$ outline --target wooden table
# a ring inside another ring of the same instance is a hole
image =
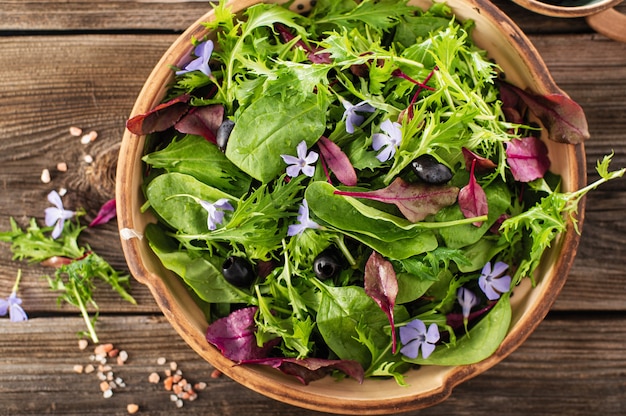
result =
[[[208,9],[206,1],[140,0],[65,0],[29,1],[0,0],[0,230],[8,230],[10,215],[23,224],[29,216],[42,220],[48,191],[67,187],[66,206],[87,208],[87,218],[92,219],[101,204],[113,197],[116,158],[126,119],[142,85],[156,61],[180,32]],[[127,415],[127,404],[136,403],[143,414],[262,415],[313,415],[317,413],[278,403],[245,388],[224,377],[212,378],[213,367],[198,358],[163,318],[147,289],[133,280],[132,293],[139,303],[135,306],[122,302],[116,294],[102,285],[95,295],[100,311],[98,330],[101,340],[129,353],[125,366],[111,365],[113,373],[127,384],[108,399],[103,397],[96,373],[76,373],[74,366],[91,364],[92,345],[81,351],[76,333],[85,328],[75,308],[57,305],[56,297],[42,277],[52,271],[39,265],[28,266],[12,261],[8,245],[0,244],[0,296],[8,296],[19,267],[24,271],[19,293],[31,319],[17,324],[0,318],[0,415]],[[546,320],[515,353],[494,368],[456,388],[444,404],[412,414],[463,414],[550,415],[626,414],[626,219],[626,179],[608,184],[589,196],[582,240],[569,280]],[[585,108],[592,137],[586,145],[590,181],[598,177],[593,170],[597,159],[615,150],[615,167],[626,167],[626,46],[593,33],[582,19],[562,20],[535,15],[506,0],[496,2],[530,35],[558,84]],[[190,382],[207,382],[207,388],[199,392],[199,398],[178,409],[163,386],[147,381],[152,371],[163,375],[172,360]],[[126,270],[115,222],[85,233],[85,240],[118,269]],[[68,133],[71,125],[98,132],[98,138],[86,146]],[[44,168],[51,170],[51,182],[46,184],[39,179]],[[68,172],[58,172],[57,163],[66,162]],[[90,165],[84,161],[85,154],[94,157]],[[167,364],[156,362],[162,356]]]

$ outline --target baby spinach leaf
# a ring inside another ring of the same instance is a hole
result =
[[[174,172],[157,176],[148,185],[146,189],[146,195],[151,207],[169,226],[188,234],[200,234],[208,232],[207,221],[207,212],[193,199],[185,195],[190,195],[209,202],[214,202],[222,198],[233,200],[232,196],[216,188],[207,185],[189,175]]]
[[[472,364],[484,360],[493,354],[500,345],[508,331],[511,320],[511,308],[508,293],[500,298],[498,302],[488,314],[469,331],[469,334],[458,339],[454,345],[440,345],[435,350],[426,360],[420,356],[415,359],[402,358],[406,361],[413,363],[425,365],[441,365],[448,366]]]
[[[341,359],[358,361],[365,368],[369,367],[371,356],[368,348],[358,340],[359,336],[356,329],[357,325],[373,345],[382,350],[391,344],[390,334],[387,316],[365,292],[363,288],[354,286],[340,287],[324,286],[322,288],[323,294],[317,317],[319,331],[328,345]],[[395,315],[399,321],[408,315],[402,306],[395,309]]]
[[[424,279],[416,275],[408,273],[397,273],[398,289],[398,295],[396,299],[397,304],[402,304],[411,302],[421,297],[433,284],[435,280]]]
[[[261,182],[266,183],[276,178],[287,167],[279,155],[294,153],[298,143],[304,140],[309,147],[315,143],[324,132],[325,126],[326,108],[321,107],[315,94],[309,93],[305,101],[300,101],[299,97],[264,96],[255,101],[240,114],[231,133],[226,150],[226,156],[239,168]]]
[[[172,271],[182,278],[189,287],[203,300],[210,303],[241,303],[254,304],[257,299],[227,282],[217,265],[224,259],[212,257],[210,260],[204,257],[193,256],[189,251],[181,251],[176,241],[166,236],[160,228],[152,223],[146,227],[145,234],[151,248],[160,260],[164,267]]]
[[[173,142],[164,149],[144,156],[143,161],[156,168],[162,168],[169,172],[176,172],[190,175],[207,185],[217,188],[231,195],[239,197],[248,192],[252,179],[229,161],[217,146],[198,136],[188,135],[183,138]]]

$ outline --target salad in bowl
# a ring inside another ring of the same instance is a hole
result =
[[[247,1],[219,2],[172,46],[150,76],[128,122],[118,169],[118,209],[123,246],[132,274],[149,286],[168,319],[194,349],[227,375],[271,397],[313,409],[359,414],[407,410],[441,401],[454,385],[490,367],[517,347],[544,317],[562,285],[575,254],[582,217],[581,198],[599,182],[586,187],[583,142],[589,135],[582,108],[555,86],[540,58],[521,32],[489,2],[456,0],[447,2],[364,0],[359,2],[319,0],[313,4]],[[600,182],[611,178],[608,157],[599,164]]]

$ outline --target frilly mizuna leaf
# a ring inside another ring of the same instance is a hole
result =
[[[466,218],[470,218],[488,215],[488,206],[486,194],[482,187],[478,183],[475,178],[474,171],[476,164],[476,160],[472,161],[469,183],[459,191],[458,198],[459,207]],[[473,223],[474,226],[480,227],[483,223],[479,221]]]
[[[357,176],[353,166],[348,158],[338,145],[324,136],[322,136],[317,142],[322,156],[327,165],[341,183],[347,186],[356,186],[357,182]]]
[[[528,137],[521,139],[514,139],[507,144],[506,149],[507,161],[514,179],[520,182],[529,182],[542,177],[550,166],[550,162],[546,145],[540,140],[534,137]]]
[[[160,104],[146,113],[137,115],[127,121],[126,126],[129,131],[138,135],[143,135],[166,130],[176,124],[189,109],[188,103],[190,96],[186,94],[175,98],[165,103]]]
[[[510,94],[512,93],[518,96],[520,100],[524,102],[531,112],[541,120],[548,132],[548,138],[559,143],[577,144],[582,142],[590,137],[587,121],[582,107],[570,98],[562,94],[558,94],[536,95],[526,91],[507,83],[500,83],[502,94],[510,97],[505,100],[505,107],[510,108],[506,102],[514,102]]]
[[[175,129],[181,133],[197,135],[201,136],[212,143],[216,143],[216,134],[219,127],[223,121],[224,115],[224,107],[221,105],[210,105],[203,107],[194,107],[174,125]]]
[[[335,194],[359,198],[370,199],[386,203],[391,203],[396,205],[404,216],[410,221],[415,223],[424,219],[429,215],[437,213],[441,208],[455,204],[459,189],[453,186],[441,185],[432,185],[421,183],[409,183],[398,177],[389,186],[375,191],[361,192],[335,191]]]
[[[364,377],[364,370],[359,362],[351,360],[336,360],[313,358],[300,359],[275,357],[277,358],[267,358],[242,361],[242,364],[251,364],[268,365],[279,370],[285,374],[296,377],[299,381],[306,385],[313,381],[323,378],[334,370],[338,370],[355,379],[362,384]]]
[[[258,347],[255,334],[255,322],[254,317],[259,307],[254,306],[236,310],[229,315],[214,322],[208,328],[206,334],[207,341],[216,346],[222,353],[228,359],[239,362],[245,360],[257,359],[266,357],[271,349],[280,342],[279,338],[267,342],[264,346]]]
[[[396,353],[396,348],[395,325],[393,311],[398,293],[398,283],[393,265],[374,250],[370,256],[365,266],[364,281],[364,288],[367,295],[374,300],[386,315],[389,321],[391,327],[392,341],[392,353]]]

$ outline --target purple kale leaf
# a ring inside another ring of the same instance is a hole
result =
[[[347,186],[355,186],[357,183],[357,176],[354,168],[346,154],[341,149],[337,144],[323,136],[318,141],[318,146],[323,159],[329,168],[335,175],[338,180],[343,184]]]
[[[144,135],[156,132],[164,131],[173,126],[186,114],[189,109],[189,104],[190,96],[185,94],[168,101],[157,106],[146,113],[137,115],[128,120],[126,124],[127,129],[131,132],[138,135]]]

